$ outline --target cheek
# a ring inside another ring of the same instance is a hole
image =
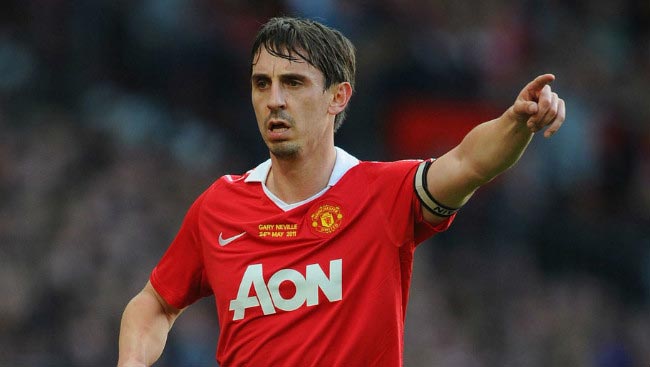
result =
[[[266,106],[263,102],[262,98],[254,96],[251,99],[253,109],[256,116],[258,120],[263,117],[266,111]]]
[[[255,93],[252,93],[251,97],[251,101],[252,105],[255,109],[257,109],[261,102],[261,96]]]
[[[329,107],[329,101],[326,96],[319,93],[315,95],[310,98],[305,100],[303,105],[306,113],[314,117],[323,117],[327,114]]]

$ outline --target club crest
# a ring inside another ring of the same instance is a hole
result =
[[[313,210],[310,216],[311,222],[311,230],[318,234],[331,234],[340,228],[342,221],[344,217],[340,205],[329,203],[322,203]]]

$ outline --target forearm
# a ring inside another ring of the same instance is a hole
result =
[[[519,158],[531,140],[532,134],[526,124],[512,119],[507,112],[499,118],[478,125],[467,134],[460,144],[434,162],[428,172],[427,177],[427,187],[432,196],[439,202],[449,207],[460,207],[468,200],[479,187],[493,179],[497,175],[512,166]],[[427,221],[434,222],[439,221],[441,217],[436,217],[429,213],[425,213]]]
[[[459,145],[456,153],[464,166],[473,173],[469,176],[474,178],[477,187],[489,181],[516,163],[523,153],[530,142],[533,134],[527,126],[525,122],[517,121],[513,118],[511,113],[508,111],[496,119],[481,124],[470,131]]]
[[[539,76],[525,86],[517,97],[514,104],[499,118],[480,124],[469,132],[460,144],[431,164],[426,176],[426,187],[429,194],[445,207],[457,208],[463,205],[481,185],[485,184],[517,162],[532,139],[533,133],[545,128],[544,137],[550,137],[558,130],[564,121],[566,113],[564,101],[553,92],[548,84],[556,78],[551,73]],[[424,212],[425,219],[432,223],[441,222],[441,217],[429,212]]]
[[[165,345],[168,333],[173,323],[175,317],[171,316],[160,303],[155,294],[146,288],[133,298],[126,307],[122,317],[119,338],[119,356],[118,367],[150,366],[160,357]]]

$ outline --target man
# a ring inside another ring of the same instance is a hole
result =
[[[474,127],[458,146],[435,161],[361,162],[334,145],[334,131],[340,126],[354,87],[355,59],[353,46],[341,33],[313,21],[275,17],[262,27],[252,48],[251,84],[252,102],[261,135],[269,149],[270,159],[243,175],[221,177],[197,199],[188,212],[179,233],[155,269],[144,289],[129,302],[123,315],[119,343],[119,366],[148,366],[157,361],[163,350],[168,332],[177,317],[197,299],[214,294],[220,327],[216,358],[221,366],[401,366],[402,360],[404,322],[411,274],[412,258],[416,245],[434,234],[448,228],[457,211],[478,188],[515,163],[535,133],[544,127],[547,138],[559,129],[565,117],[565,102],[550,90],[554,75],[540,75],[523,89],[511,107],[501,117]]]

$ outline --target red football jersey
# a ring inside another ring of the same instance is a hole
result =
[[[167,302],[181,309],[202,297],[214,294],[220,327],[216,358],[221,366],[402,366],[404,321],[415,245],[435,233],[447,229],[454,216],[434,227],[423,221],[421,205],[414,192],[413,180],[419,161],[361,162],[337,148],[337,160],[328,188],[309,199],[292,205],[284,204],[263,185],[270,168],[270,160],[241,176],[223,176],[203,193],[191,207],[176,238],[152,273],[150,280],[155,288]]]

